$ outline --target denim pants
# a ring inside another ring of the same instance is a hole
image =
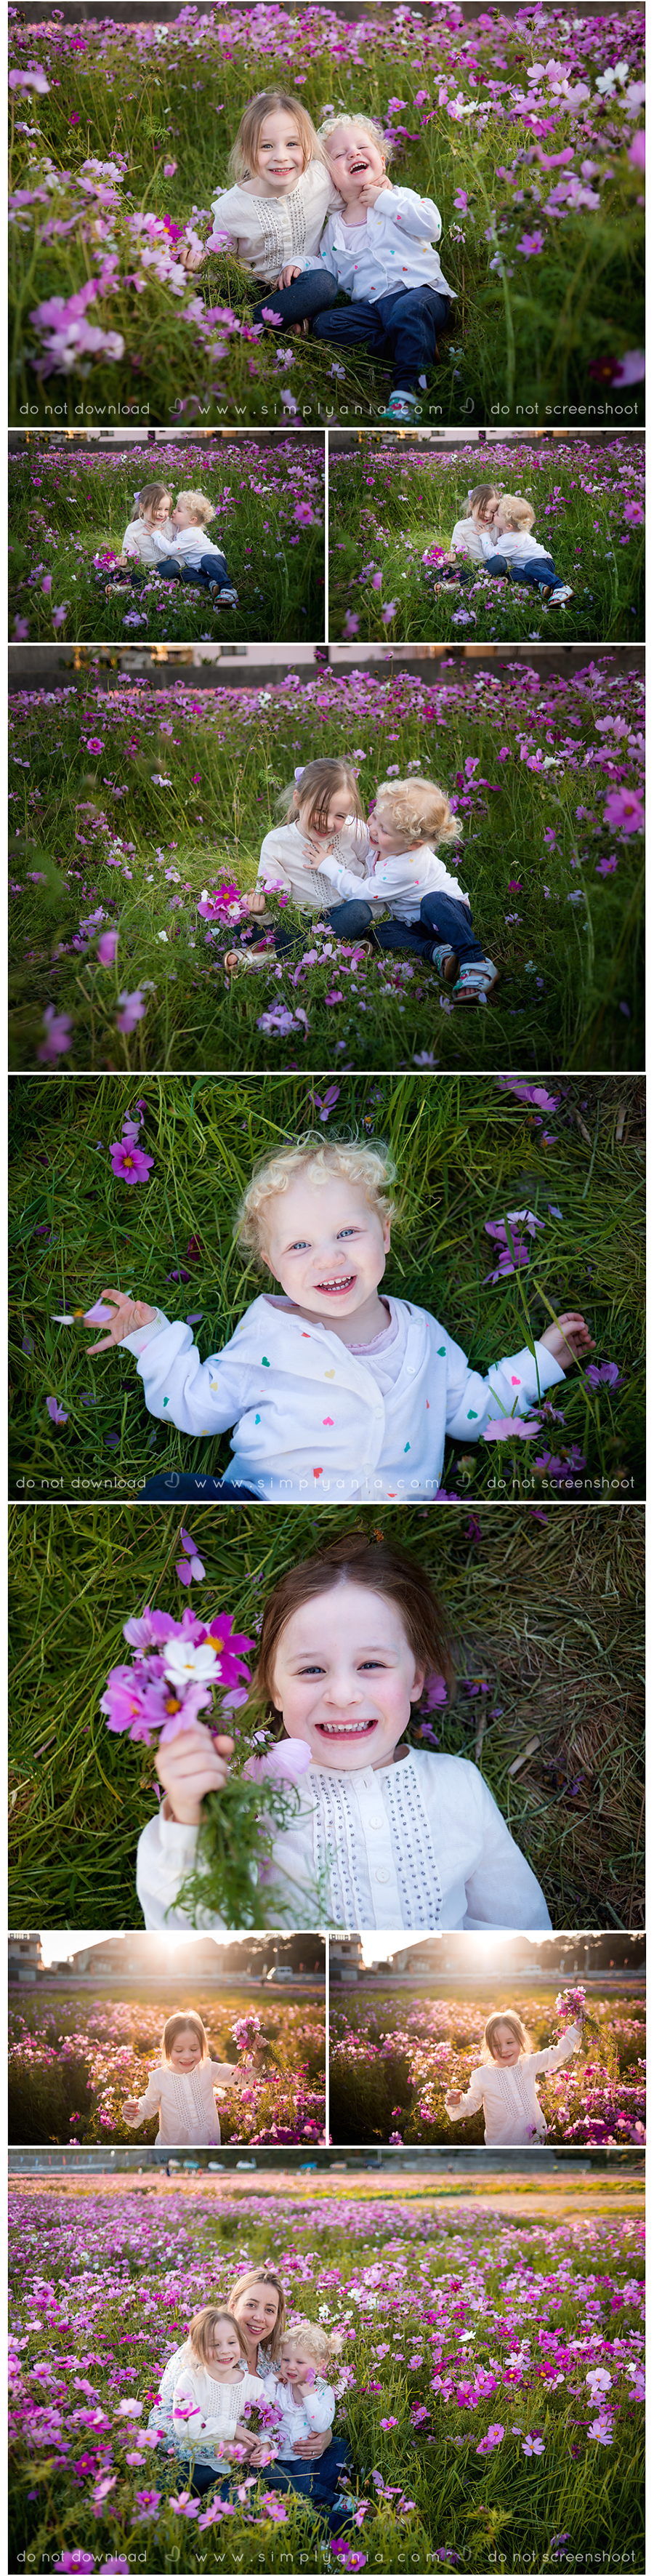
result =
[[[337,341],[350,349],[365,343],[374,359],[392,358],[394,383],[397,388],[412,390],[434,363],[439,333],[445,329],[450,319],[452,299],[428,286],[414,289],[396,288],[373,301],[363,299],[336,310],[319,313],[314,324],[314,335],[321,340]]]
[[[216,1501],[234,1504],[259,1501],[260,1497],[251,1489],[238,1483],[229,1483],[226,1479],[205,1474],[200,1470],[196,1472],[172,1470],[152,1476],[138,1493],[138,1501],[152,1500],[183,1501],[193,1500]]]
[[[256,324],[261,324],[263,308],[278,315],[283,322],[289,325],[319,316],[334,302],[337,292],[337,282],[325,268],[304,271],[286,288],[269,287],[262,292],[260,300],[253,309],[253,319]]]
[[[152,569],[161,579],[187,582],[206,590],[210,582],[216,582],[221,590],[232,586],[224,556],[218,551],[202,555],[199,566],[192,566],[183,559],[179,562],[170,558],[164,558]]]
[[[276,925],[273,934],[274,953],[281,958],[295,954],[300,956],[313,927],[319,920],[324,921],[338,938],[353,942],[369,932],[373,919],[372,907],[363,900],[352,898],[321,911],[320,915],[309,915],[289,906],[282,921]],[[234,934],[234,945],[251,945],[249,940],[243,941],[243,924]],[[256,916],[250,916],[250,924],[256,945],[257,922]],[[262,937],[267,935],[264,927]]]
[[[484,959],[485,952],[473,932],[469,905],[444,893],[433,891],[422,897],[419,923],[409,925],[400,920],[392,920],[380,925],[377,935],[380,946],[387,950],[411,950],[427,958],[433,944],[449,945],[455,952],[460,962],[469,964]]]
[[[513,565],[500,553],[487,559],[484,569],[489,575],[508,578],[515,583],[536,588],[558,586],[560,578],[557,574],[551,558],[545,557],[536,557],[518,567]]]
[[[309,2500],[318,2510],[329,2514],[336,2501],[337,2481],[343,2471],[352,2468],[351,2452],[343,2440],[333,2437],[326,2450],[317,2461],[278,2461],[260,2473],[267,2489],[292,2489]],[[204,2495],[211,2489],[220,2490],[223,2495],[229,2496],[230,2479],[222,2473],[215,2474],[210,2468],[197,2463],[190,2484],[192,2493]]]

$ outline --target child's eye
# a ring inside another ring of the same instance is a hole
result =
[[[289,1250],[292,1252],[296,1250],[307,1249],[309,1248],[308,1242],[304,1239],[300,1239],[290,1245]]]

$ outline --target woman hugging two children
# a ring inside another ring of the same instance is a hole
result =
[[[205,533],[216,513],[210,498],[200,491],[182,491],[174,505],[168,485],[152,480],[135,495],[135,507],[123,538],[120,556],[105,586],[109,598],[113,589],[143,588],[143,576],[152,571],[166,581],[184,581],[209,593],[214,609],[238,605],[238,594],[230,580],[225,557]]]
[[[494,483],[482,483],[468,494],[467,515],[456,523],[448,549],[432,577],[437,587],[447,582],[469,582],[474,567],[479,567],[492,577],[503,577],[538,592],[546,606],[565,606],[574,596],[573,589],[557,572],[547,549],[532,536],[536,513],[527,498],[501,490]]]

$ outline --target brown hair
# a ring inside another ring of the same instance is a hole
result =
[[[519,2040],[521,2053],[527,2055],[533,2053],[532,2043],[518,2015],[511,2007],[491,2016],[484,2027],[483,2056],[486,2061],[496,2061],[495,2056],[494,2039],[499,2027],[505,2024],[509,2026],[515,2038]]]
[[[166,496],[172,498],[170,484],[156,481],[152,481],[141,488],[132,513],[132,522],[137,520],[144,515],[145,508],[151,508],[155,506]]]
[[[524,528],[530,531],[535,522],[535,510],[526,497],[502,492],[500,497],[510,528],[516,531]]]
[[[229,2323],[237,2337],[242,2357],[247,2363],[248,2354],[246,2340],[235,2316],[228,2307],[209,2305],[194,2313],[190,2321],[188,2341],[194,2357],[206,2363],[212,2357],[212,2341],[216,2324],[222,2321]]]
[[[351,799],[352,809],[358,820],[365,821],[355,773],[343,760],[322,758],[306,764],[299,775],[282,790],[277,802],[277,810],[287,823],[296,820],[300,811],[309,805],[308,828],[318,830],[326,828],[331,798],[343,788]]]
[[[261,129],[268,115],[277,111],[287,114],[297,127],[303,150],[303,170],[314,157],[322,163],[323,157],[315,127],[305,107],[296,99],[278,89],[271,89],[257,94],[248,103],[241,118],[234,144],[229,155],[228,168],[231,177],[237,184],[245,178],[254,176],[256,172]]]
[[[490,499],[499,500],[503,497],[500,486],[495,483],[482,483],[470,491],[468,505],[469,509],[486,504]]]
[[[162,2056],[165,2062],[170,2063],[172,2048],[184,2029],[191,2029],[201,2044],[201,2053],[203,2061],[209,2058],[209,2048],[206,2030],[200,2016],[193,2010],[174,2014],[167,2019],[162,2036]]]
[[[433,843],[454,841],[462,834],[462,823],[453,812],[446,795],[435,782],[419,777],[406,780],[383,781],[377,793],[376,804],[389,816],[391,825],[398,834],[405,831],[409,842],[424,840]]]
[[[236,2304],[257,2284],[274,2289],[278,2299],[278,2312],[275,2325],[263,2349],[273,2365],[278,2361],[282,2342],[286,2332],[286,2310],[284,2293],[281,2282],[272,2269],[263,2265],[254,2267],[237,2281],[229,2297],[228,2308],[229,2315],[235,2315]]]
[[[236,1230],[239,1247],[267,1269],[265,1209],[271,1200],[283,1195],[303,1172],[310,1184],[320,1187],[335,1178],[342,1179],[361,1189],[368,1203],[384,1224],[396,1215],[391,1188],[393,1169],[390,1154],[383,1144],[368,1145],[309,1135],[295,1146],[289,1146],[266,1158],[256,1170],[241,1199]]]
[[[275,1664],[281,1636],[291,1617],[304,1605],[347,1583],[358,1584],[394,1603],[400,1612],[408,1643],[418,1665],[424,1669],[426,1677],[438,1671],[450,1684],[453,1671],[449,1631],[445,1613],[424,1569],[409,1552],[384,1540],[370,1545],[365,1535],[340,1539],[314,1557],[288,1569],[271,1594],[264,1608],[255,1686],[269,1707],[274,1707],[273,1690]]]

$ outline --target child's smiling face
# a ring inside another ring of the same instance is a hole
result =
[[[164,524],[171,512],[172,495],[166,492],[156,503],[146,506],[142,514],[146,522],[154,526],[160,526]]]
[[[402,855],[409,847],[420,845],[412,842],[406,832],[398,833],[390,828],[388,818],[384,816],[384,807],[378,802],[369,821],[370,839],[377,848],[381,859],[390,858]]]
[[[287,1622],[280,1636],[274,1671],[274,1704],[282,1713],[286,1734],[309,1745],[313,1762],[323,1767],[348,1772],[389,1766],[409,1720],[412,1700],[420,1696],[425,1673],[417,1666],[397,1605],[362,1585],[348,1581],[300,1607]]]
[[[473,522],[479,530],[490,530],[497,521],[500,504],[499,497],[492,497],[472,505],[471,514]]]
[[[339,127],[325,140],[325,149],[335,186],[346,204],[356,200],[364,186],[375,183],[379,188],[385,176],[385,166],[382,151],[370,138],[363,129]]]
[[[493,2035],[492,2046],[493,2057],[499,2065],[510,2066],[516,2063],[521,2053],[520,2042],[510,2023],[504,2021],[499,2023]]]
[[[189,2027],[177,2035],[170,2050],[169,2063],[175,2073],[187,2075],[202,2062],[202,2050],[200,2041],[194,2030]]]
[[[382,1280],[390,1241],[390,1222],[383,1222],[354,1183],[336,1177],[317,1186],[301,1173],[287,1191],[270,1201],[265,1216],[265,1253],[270,1269],[284,1291],[304,1313],[330,1324],[332,1316],[352,1317],[368,1302]]]
[[[326,819],[319,825],[312,821],[310,799],[303,805],[299,802],[296,818],[300,829],[307,838],[313,841],[325,840],[326,843],[338,837],[351,817],[351,799],[344,789],[336,792],[330,800]]]
[[[237,2365],[242,2365],[243,2358],[236,2329],[225,2319],[219,2319],[214,2327],[210,2350],[211,2363],[215,2368],[230,2369]]]
[[[256,178],[263,181],[265,192],[281,196],[295,185],[304,168],[304,151],[299,129],[287,111],[273,110],[264,119],[261,127],[257,152]]]
[[[315,2367],[308,2352],[303,2350],[298,2342],[290,2338],[285,2340],[282,2349],[280,2369],[280,2375],[284,2383],[293,2386],[301,2386],[305,2384],[308,2374],[312,2371],[315,2378]]]

